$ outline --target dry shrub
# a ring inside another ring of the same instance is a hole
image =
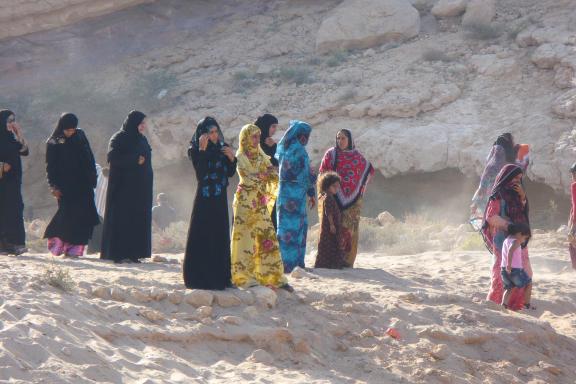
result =
[[[438,49],[431,48],[423,52],[422,56],[423,60],[430,62],[451,62],[455,60],[444,52]]]
[[[503,28],[499,25],[495,24],[476,23],[465,26],[466,36],[471,39],[480,40],[492,40],[497,38],[501,36],[503,32]]]
[[[58,266],[52,262],[49,267],[46,268],[42,277],[41,276],[41,281],[49,285],[62,290],[62,291],[69,292],[73,290],[76,285],[70,274],[69,270]]]
[[[160,253],[177,253],[184,252],[186,246],[188,230],[188,223],[183,221],[170,224],[165,230],[154,229],[152,239],[152,244],[153,252]]]

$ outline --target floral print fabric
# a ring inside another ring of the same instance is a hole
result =
[[[237,153],[237,169],[240,179],[233,203],[234,218],[231,247],[232,279],[233,284],[239,287],[246,287],[259,284],[279,287],[286,284],[286,280],[275,231],[270,217],[275,201],[278,184],[278,174],[265,153],[260,149],[259,145],[254,146],[251,140],[254,135],[260,132],[259,128],[254,125],[250,124],[243,127],[240,133],[240,147]]]

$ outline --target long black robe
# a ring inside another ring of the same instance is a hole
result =
[[[88,141],[83,131],[78,128],[71,138],[59,137],[50,139],[47,144],[46,157],[46,165],[48,182],[52,188],[60,191],[63,195],[58,201],[58,210],[47,227],[44,238],[52,238],[56,237],[67,243],[75,245],[86,245],[91,237],[94,226],[100,222],[95,205],[94,196],[94,189],[96,185],[97,176],[94,157]]]
[[[24,204],[21,191],[22,179],[22,167],[21,156],[27,156],[30,152],[21,143],[17,141],[13,134],[0,126],[5,132],[0,132],[0,162],[10,164],[11,170],[3,175],[0,181],[0,246],[5,246],[9,247],[25,245],[25,232],[23,214],[24,208]]]
[[[119,262],[124,259],[134,260],[151,257],[151,215],[153,196],[153,173],[151,159],[151,149],[145,136],[131,130],[122,130],[115,134],[110,140],[108,158],[110,171],[107,193],[101,254],[101,258]],[[138,165],[139,156],[143,156],[145,160],[144,164]]]
[[[206,151],[200,151],[191,147],[188,153],[195,169],[198,184],[191,217],[183,269],[184,279],[186,288],[223,290],[231,285],[230,236],[227,193],[228,179],[236,173],[236,161],[232,162],[221,153],[221,145],[216,145],[211,143]]]

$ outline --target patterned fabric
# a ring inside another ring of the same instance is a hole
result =
[[[234,220],[233,224],[231,248],[232,280],[233,284],[239,287],[246,287],[258,284],[278,287],[284,285],[287,281],[285,277],[277,239],[270,217],[278,186],[278,175],[267,156],[257,144],[253,146],[252,137],[260,132],[257,126],[250,124],[243,127],[240,133],[240,146],[237,152],[237,169],[240,180],[233,202]]]
[[[487,299],[499,304],[502,302],[503,290],[503,286],[501,274],[501,266],[503,242],[508,235],[507,231],[496,228],[489,225],[488,220],[494,216],[499,216],[509,222],[529,224],[528,213],[528,201],[523,204],[520,200],[519,195],[512,189],[510,183],[515,176],[522,174],[522,170],[519,166],[512,164],[508,164],[501,170],[496,179],[484,217],[484,221],[482,234],[489,250],[493,255],[491,273],[491,284]],[[513,309],[521,309],[523,305],[523,297],[524,289],[514,289],[509,302],[509,307]],[[523,244],[522,255],[523,259],[522,261],[524,268],[530,277],[532,277],[532,271],[529,259],[527,246]]]
[[[360,216],[363,202],[362,197],[356,201],[356,203],[342,212],[342,226],[346,235],[350,236],[350,244],[349,251],[345,255],[344,259],[345,259],[346,266],[352,268],[354,265],[358,250],[359,230]]]
[[[323,268],[338,269],[346,266],[344,259],[344,253],[348,245],[345,240],[346,236],[343,235],[344,230],[342,226],[342,217],[340,209],[336,201],[334,196],[324,194],[320,196],[318,203],[319,207],[320,234],[319,236],[318,251],[314,267],[317,268]],[[335,227],[335,233],[332,233],[330,229],[330,219]]]
[[[58,256],[63,255],[76,257],[83,256],[84,252],[85,245],[76,245],[67,243],[63,241],[57,237],[48,239],[48,249],[54,256]]]
[[[470,222],[476,230],[480,230],[482,225],[483,217],[496,177],[502,168],[507,163],[505,149],[499,145],[494,145],[491,150],[488,156],[486,165],[481,177],[479,186],[472,199],[472,203],[475,208],[470,218]]]
[[[278,226],[277,235],[285,271],[289,273],[297,266],[304,268],[304,261],[306,250],[306,242],[308,227],[306,200],[306,196],[315,197],[316,176],[311,170],[309,158],[302,140],[306,143],[311,131],[310,125],[304,122],[294,120],[290,122],[290,127],[278,145],[276,157],[279,161],[280,185],[278,196],[277,210]]]
[[[320,173],[331,171],[337,172],[341,178],[341,187],[337,195],[337,200],[341,208],[347,209],[353,205],[363,195],[366,185],[371,177],[374,173],[374,167],[356,149],[342,150],[336,146],[328,150],[324,156],[320,168]]]

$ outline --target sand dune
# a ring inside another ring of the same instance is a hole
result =
[[[532,253],[535,275],[534,303],[538,309],[527,313],[509,312],[483,300],[487,289],[489,256],[486,252],[432,252],[409,256],[379,256],[375,254],[360,254],[357,269],[340,271],[322,270],[295,273],[291,280],[297,293],[275,292],[265,288],[219,292],[183,290],[178,260],[183,255],[165,255],[167,262],[118,266],[89,257],[77,261],[56,259],[42,253],[15,258],[0,255],[0,381],[14,383],[231,383],[510,383],[573,383],[576,378],[576,283],[562,248],[537,248]],[[68,293],[42,282],[45,268],[68,268],[77,286]],[[400,333],[398,341],[385,333],[390,326]]]

